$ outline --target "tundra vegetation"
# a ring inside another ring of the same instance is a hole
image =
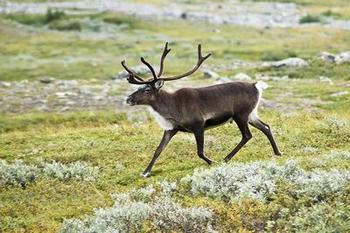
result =
[[[212,24],[182,20],[167,20],[161,23],[151,18],[146,20],[112,12],[101,13],[82,11],[71,15],[68,10],[52,9],[45,14],[26,14],[22,13],[0,14],[0,232],[7,232],[144,232],[162,231],[167,232],[346,232],[350,231],[350,63],[346,61],[345,56],[321,58],[320,53],[325,51],[334,54],[350,51],[350,31],[304,23],[300,27],[290,28],[271,27],[267,28],[237,26],[229,24]],[[261,132],[251,127],[253,138],[228,164],[220,163],[242,136],[235,125],[229,124],[206,131],[205,153],[219,163],[209,166],[197,157],[193,135],[182,133],[177,134],[158,160],[151,177],[146,179],[140,178],[140,174],[148,163],[162,135],[162,130],[143,107],[130,108],[121,104],[122,100],[135,89],[117,74],[123,70],[119,62],[127,58],[129,67],[136,66],[141,55],[156,65],[166,40],[174,51],[166,59],[167,74],[176,74],[187,69],[197,59],[193,55],[199,42],[212,54],[201,71],[190,77],[164,85],[169,90],[190,86],[202,86],[251,77],[250,83],[263,79],[270,87],[263,92],[259,115],[271,125],[276,140],[283,154],[280,158],[274,156],[268,141]],[[296,3],[308,15],[322,19],[323,15],[344,19],[349,19],[346,1],[280,0]],[[304,59],[306,66],[273,65],[279,61],[291,57]],[[160,0],[153,0],[152,4],[162,4]],[[202,4],[197,1],[188,1],[192,4]]]

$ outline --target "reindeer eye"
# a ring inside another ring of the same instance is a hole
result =
[[[148,88],[143,90],[145,91],[143,92],[147,93],[151,93],[152,91],[152,90]]]

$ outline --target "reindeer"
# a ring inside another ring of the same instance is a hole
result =
[[[242,139],[234,149],[224,158],[224,162],[228,162],[252,137],[252,135],[249,129],[249,124],[263,132],[267,137],[273,149],[275,155],[281,155],[272,134],[270,126],[258,118],[258,107],[262,92],[268,85],[261,81],[256,83],[240,82],[232,82],[199,88],[182,88],[172,93],[161,90],[164,82],[176,80],[186,77],[194,73],[206,59],[210,57],[210,53],[203,57],[201,51],[201,44],[198,45],[198,60],[196,65],[190,70],[182,74],[165,78],[161,78],[163,73],[164,61],[169,51],[167,42],[160,60],[160,68],[158,73],[156,74],[153,67],[141,56],[141,61],[150,69],[153,78],[148,80],[142,78],[126,66],[124,61],[120,62],[128,74],[127,80],[131,84],[144,85],[126,98],[127,105],[144,105],[149,106],[150,111],[154,116],[156,120],[164,131],[161,141],[154,154],[152,159],[147,167],[141,176],[149,177],[154,164],[161,153],[175,134],[180,131],[194,134],[197,146],[197,153],[200,158],[210,165],[213,161],[204,154],[204,130],[217,126],[229,121],[235,121],[242,135]]]

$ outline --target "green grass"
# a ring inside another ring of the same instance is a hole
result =
[[[82,125],[97,126],[116,123],[121,120],[126,120],[126,115],[122,113],[109,112],[106,111],[102,112],[87,112],[69,113],[61,114],[53,113],[49,114],[41,113],[31,113],[16,115],[18,114],[9,114],[0,116],[0,132],[6,132],[20,130],[26,130],[31,128],[42,127],[51,127],[57,125],[68,127],[81,127]]]
[[[0,158],[10,161],[21,159],[30,163],[36,163],[37,158],[41,157],[48,161],[53,160],[65,163],[80,160],[101,168],[100,178],[94,183],[64,182],[43,179],[29,185],[25,191],[15,187],[2,188],[0,198],[5,208],[1,208],[1,215],[6,217],[7,221],[0,226],[4,232],[13,229],[39,232],[56,230],[64,218],[78,217],[91,212],[93,208],[107,206],[111,203],[109,193],[127,191],[134,187],[144,186],[164,179],[177,180],[188,174],[192,173],[194,168],[207,167],[196,155],[192,136],[181,133],[177,135],[170,145],[162,155],[154,168],[152,177],[148,179],[140,179],[139,175],[148,163],[152,153],[156,147],[162,132],[155,123],[151,122],[138,126],[117,116],[112,121],[107,119],[104,124],[96,124],[77,114],[76,119],[82,118],[79,127],[73,123],[65,122],[73,116],[57,116],[48,114],[42,124],[30,127],[32,119],[31,115],[25,115],[18,119],[13,119],[11,123],[15,125],[17,129],[1,134],[0,151]],[[312,158],[315,153],[306,153],[303,148],[310,147],[317,148],[317,155],[328,153],[333,150],[347,150],[349,138],[345,131],[335,132],[337,136],[332,133],[325,123],[333,114],[320,114],[300,113],[294,116],[289,116],[275,112],[262,112],[262,118],[272,126],[277,140],[284,154],[278,161],[294,158]],[[221,160],[239,140],[240,134],[234,125],[229,124],[206,132],[206,153],[217,162]],[[252,129],[254,138],[232,161],[237,162],[248,162],[275,159],[267,139],[259,132]],[[348,163],[328,165],[334,168],[350,167]],[[349,113],[341,116],[349,121],[350,117]],[[21,126],[23,119],[27,119],[28,125]],[[117,165],[123,165],[125,169],[120,170]],[[209,207],[217,208],[216,204]]]
[[[153,176],[148,179],[141,179],[139,175],[147,165],[162,135],[162,131],[154,121],[150,119],[141,124],[127,120],[126,115],[103,111],[94,113],[84,112],[58,114],[46,113],[29,113],[16,116],[4,114],[0,119],[0,158],[10,162],[19,159],[32,164],[38,163],[38,157],[48,161],[55,160],[62,163],[68,163],[76,161],[84,161],[91,165],[100,167],[100,175],[97,181],[92,183],[76,182],[62,182],[52,179],[40,179],[30,184],[23,190],[19,187],[3,187],[0,196],[3,207],[0,214],[7,217],[0,227],[6,233],[13,229],[33,232],[51,232],[58,229],[64,218],[77,218],[92,213],[93,208],[106,207],[113,205],[109,193],[121,192],[155,183],[164,179],[177,181],[197,168],[208,168],[208,166],[197,157],[193,135],[182,133],[178,134],[163,153],[153,169]],[[350,102],[350,96],[330,97],[329,94],[342,90],[343,81],[337,81],[332,85],[314,80],[268,82],[271,87],[265,91],[264,97],[275,101],[288,92],[294,93],[291,97],[280,100],[284,107],[301,104],[305,98],[321,102],[315,106],[306,108],[301,105],[296,109],[284,113],[268,110],[260,111],[261,118],[271,125],[278,144],[283,152],[283,157],[274,157],[266,136],[252,127],[253,139],[233,158],[233,162],[251,162],[261,160],[267,161],[274,160],[281,163],[289,159],[298,159],[305,169],[313,169],[308,160],[334,151],[348,151],[350,112],[346,107]],[[178,199],[188,205],[202,205],[214,210],[219,219],[219,228],[253,230],[255,225],[245,221],[237,221],[245,215],[253,217],[258,221],[274,218],[269,212],[277,213],[282,197],[268,206],[252,200],[245,200],[242,205],[234,204],[228,206],[216,200],[200,197],[183,196]],[[240,139],[240,134],[235,124],[227,124],[206,132],[205,152],[208,156],[219,162],[224,158]],[[323,169],[349,169],[350,165],[348,161],[327,163]],[[348,121],[348,128],[338,128],[330,124],[330,120],[335,119]],[[284,203],[286,207],[292,204]],[[311,152],[308,148],[314,148]]]

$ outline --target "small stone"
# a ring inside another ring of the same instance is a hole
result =
[[[40,105],[42,106],[37,107],[37,110],[41,112],[46,112],[50,110],[48,107],[49,106],[44,105]]]
[[[98,101],[102,101],[106,99],[108,97],[101,95],[96,95],[98,96],[94,96],[93,99],[93,100]]]
[[[78,85],[78,81],[76,80],[61,80],[56,84],[60,85],[70,87]]]
[[[275,102],[271,100],[261,99],[260,105],[261,103],[262,108],[276,109],[278,108],[278,104]]]
[[[319,78],[320,82],[321,82],[327,83],[333,85],[333,81],[329,78],[325,76],[320,76]]]
[[[218,79],[220,77],[219,74],[218,74],[215,72],[208,69],[203,69],[203,75],[208,78]]]
[[[66,100],[65,105],[69,106],[73,106],[77,104],[76,103],[75,101],[67,101]]]
[[[0,84],[1,87],[11,87],[11,83],[9,82],[7,82],[1,81]]]
[[[69,96],[71,97],[75,97],[78,96],[77,93],[71,92],[57,92],[55,93],[58,98],[65,98]]]
[[[308,65],[308,62],[303,59],[299,58],[289,58],[285,59],[272,63],[272,66],[277,67],[275,68],[288,67],[301,68]]]
[[[275,81],[288,80],[289,78],[289,76],[287,75],[279,77],[281,76],[269,76],[265,74],[256,74],[255,77],[255,79],[260,80],[267,81],[271,80]]]
[[[63,106],[60,110],[60,112],[65,112],[69,110],[71,108],[66,106],[64,108]]]
[[[321,52],[319,56],[320,59],[327,62],[335,62],[335,57],[336,57],[335,55],[324,51],[325,52]]]
[[[234,78],[234,79],[241,80],[251,80],[251,77],[248,75],[244,73],[239,73],[235,75]]]
[[[38,77],[38,81],[45,84],[53,83],[55,80],[55,78],[47,76],[42,76],[44,77]]]
[[[232,82],[232,80],[227,77],[221,77],[217,79],[216,78],[217,83],[221,83],[219,84],[224,83]]]
[[[263,74],[256,74],[255,77],[257,80],[269,81],[270,79],[271,78],[267,75]]]
[[[349,93],[348,91],[339,91],[341,92],[337,92],[330,95],[330,96],[335,97],[346,95],[350,94]]]
[[[350,51],[345,51],[347,52],[343,52],[335,56],[335,63],[338,64],[349,63],[350,61]]]

